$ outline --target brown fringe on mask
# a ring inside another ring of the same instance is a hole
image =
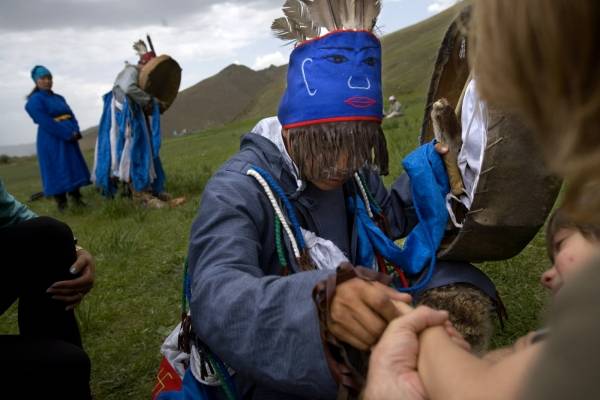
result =
[[[385,136],[379,123],[368,121],[350,121],[342,122],[327,123],[289,129],[289,153],[299,169],[301,176],[309,180],[318,180],[334,178],[347,179],[351,177],[354,172],[366,166],[378,171],[382,175],[388,175],[388,155]]]

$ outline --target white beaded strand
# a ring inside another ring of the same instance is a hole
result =
[[[262,187],[270,202],[277,216],[280,220],[285,231],[290,241],[295,258],[298,259],[300,258],[300,252],[295,238],[284,215],[281,210],[269,185],[259,173],[252,169],[247,170],[247,175],[254,177],[259,183]]]
[[[371,210],[370,204],[366,191],[360,178],[358,173],[356,172],[355,171],[354,177],[360,190],[364,202],[369,217],[373,220],[374,216]]]

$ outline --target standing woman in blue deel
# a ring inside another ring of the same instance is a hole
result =
[[[90,184],[90,174],[77,142],[82,138],[77,120],[64,98],[52,91],[53,80],[51,72],[43,66],[37,65],[31,70],[31,76],[36,85],[28,97],[25,109],[38,126],[37,139],[37,153],[43,185],[44,194],[55,198],[59,211],[64,211],[67,206],[67,192],[75,204],[79,206],[85,205],[81,199],[80,187]]]

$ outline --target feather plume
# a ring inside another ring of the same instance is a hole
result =
[[[381,11],[381,0],[356,0],[356,8],[359,20],[361,24],[361,29],[369,30],[370,31],[374,29],[378,17]]]
[[[310,38],[318,36],[320,32],[319,28],[312,20],[308,4],[310,0],[286,0],[283,7],[283,12],[289,20],[294,22],[305,38]]]
[[[343,0],[314,0],[310,3],[309,7],[312,19],[320,27],[326,28],[329,31],[337,30],[342,28],[339,18],[336,14],[338,7],[338,3],[345,1]]]
[[[320,28],[312,21],[308,6],[305,0],[287,0],[284,4],[283,9],[285,16],[277,19],[273,22],[271,28],[279,39],[303,41],[307,39],[319,36]]]
[[[352,29],[356,29],[357,22],[355,18],[355,9],[354,4],[355,0],[337,0],[337,6],[336,15],[338,20],[340,24],[338,28]]]
[[[272,24],[271,28],[275,35],[277,37],[284,40],[301,40],[297,35],[297,33],[292,25],[286,17],[281,17],[274,20]]]
[[[148,52],[147,46],[146,45],[144,41],[140,40],[139,40],[133,44],[133,48],[139,56],[142,56]]]
[[[381,0],[286,0],[283,6],[284,17],[279,18],[274,21],[271,27],[277,37],[285,40],[300,41],[319,36],[322,27],[330,31],[341,29],[373,30],[378,16],[381,10]]]

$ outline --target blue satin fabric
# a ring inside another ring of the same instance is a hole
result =
[[[413,202],[419,219],[418,223],[405,240],[404,244],[401,248],[392,240],[388,238],[368,215],[363,201],[358,195],[348,199],[348,209],[355,214],[359,242],[358,263],[371,268],[373,264],[376,250],[385,259],[401,267],[408,276],[416,277],[429,264],[430,269],[423,280],[410,291],[417,290],[431,278],[435,262],[435,255],[444,235],[444,231],[448,221],[448,215],[445,203],[445,197],[449,190],[448,178],[441,158],[434,148],[434,143],[432,142],[421,146],[407,156],[403,162],[404,167],[411,180]]]
[[[118,126],[118,132],[116,146],[116,153],[117,161],[121,161],[125,140],[125,130],[128,122],[131,126],[132,136],[130,178],[135,190],[140,191],[151,189],[156,193],[163,192],[166,178],[159,155],[161,143],[160,130],[160,111],[158,103],[154,101],[151,127],[149,131],[141,107],[135,103],[126,100],[121,111],[115,109],[115,119]],[[111,152],[110,141],[112,92],[108,92],[103,96],[104,106],[99,128],[97,146],[97,156],[95,173],[97,186],[101,188],[104,195],[111,196],[116,192],[116,187],[111,179]],[[153,181],[150,176],[150,172],[152,165],[156,173],[156,177]]]
[[[107,93],[103,97],[103,110],[99,125],[99,130],[95,149],[96,155],[95,168],[94,172],[95,176],[95,183],[102,191],[105,196],[112,196],[116,191],[116,186],[112,185],[110,180],[111,176],[110,168],[111,164],[110,130],[111,124],[111,103],[113,94],[112,91]]]

